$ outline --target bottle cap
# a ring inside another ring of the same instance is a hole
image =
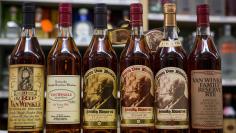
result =
[[[164,13],[168,13],[169,14],[173,13],[176,14],[176,4],[172,3],[167,3],[165,4],[164,5]]]
[[[206,4],[200,4],[202,5],[198,5],[196,10],[197,18],[197,26],[209,26],[209,6]]]
[[[22,7],[23,13],[23,27],[29,29],[27,28],[31,28],[35,27],[35,6],[34,4],[29,2],[25,2],[24,4],[23,2],[23,9]]]
[[[142,19],[143,11],[142,4],[140,3],[134,3],[130,5],[130,15],[131,25],[134,26],[141,26],[143,23],[143,17]]]
[[[64,27],[71,26],[72,24],[72,5],[68,3],[62,3],[60,4],[59,5],[59,25],[64,26]]]
[[[165,3],[164,6],[163,10],[164,14],[164,26],[174,26],[178,25],[176,23],[176,4],[174,3]]]
[[[100,29],[108,28],[107,27],[107,5],[103,3],[98,3],[100,4],[96,4],[94,10],[94,20],[95,22],[94,27]]]

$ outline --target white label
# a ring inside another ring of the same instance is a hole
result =
[[[49,75],[47,78],[47,96],[46,119],[46,123],[49,124],[75,124],[80,123],[80,76],[76,75]]]

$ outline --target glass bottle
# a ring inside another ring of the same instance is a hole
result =
[[[5,35],[6,33],[6,38],[18,38],[20,34],[20,28],[17,22],[17,11],[18,13],[17,9],[18,10],[15,6],[11,6],[9,10],[10,14],[10,18],[7,22],[6,25],[5,29],[6,27],[6,31]]]
[[[84,8],[83,8],[79,10],[80,20],[79,22],[76,22],[74,27],[75,41],[79,44],[84,44],[88,45],[92,37],[93,30],[93,26],[92,25],[88,20],[88,9]]]
[[[20,39],[18,41],[14,49],[11,54],[10,58],[9,71],[9,87],[8,110],[8,133],[43,133],[44,124],[43,119],[44,115],[44,88],[45,58],[44,54],[39,44],[37,39],[35,36],[35,6],[31,3],[24,3],[23,8],[23,26]]]
[[[235,62],[236,54],[236,39],[231,34],[231,26],[229,25],[225,25],[224,30],[224,36],[222,36],[219,40],[218,45],[219,43],[219,48],[222,60],[222,65],[221,63],[222,71],[222,78],[225,80],[236,80],[236,60]]]
[[[223,110],[224,114],[224,133],[235,133],[236,131],[236,112],[235,108],[233,104],[234,100],[233,102],[233,96],[231,96],[236,94],[226,93],[224,93],[223,98],[224,106]]]
[[[72,37],[72,8],[71,4],[63,3],[59,5],[59,31],[58,36],[51,49],[48,56],[47,63],[48,67],[47,68],[47,89],[46,112],[46,132],[49,133],[61,132],[80,133],[80,127],[81,129],[80,120],[80,101],[81,79],[82,59],[79,50],[78,50]]]
[[[164,3],[164,33],[163,38],[157,49],[154,59],[154,65],[153,67],[155,75],[155,87],[156,85],[155,92],[155,113],[156,119],[155,126],[157,133],[188,133],[189,123],[189,107],[188,103],[189,99],[188,88],[187,65],[187,56],[179,39],[178,41],[178,30],[176,22],[176,5],[173,3]]]
[[[207,4],[197,5],[197,33],[194,46],[188,58],[188,74],[190,78],[191,102],[191,133],[222,133],[223,123],[223,115],[222,94],[221,61],[220,56],[210,34],[209,13],[209,7]]]
[[[83,60],[83,86],[84,84],[83,91],[83,133],[117,133],[117,72],[117,57],[108,38],[107,29],[107,6],[104,4],[96,4],[94,11],[94,18],[95,22],[94,27],[94,34],[92,38],[91,42],[84,55]]]
[[[153,112],[154,108],[154,96],[153,91],[154,87],[153,80],[153,74],[151,65],[152,57],[151,52],[145,40],[143,32],[143,21],[142,17],[143,13],[142,4],[138,3],[130,4],[130,16],[132,28],[132,34],[130,38],[129,43],[125,47],[121,54],[120,61],[120,80],[121,102],[121,116],[120,114],[121,120],[121,133],[152,133],[154,129],[154,116]]]

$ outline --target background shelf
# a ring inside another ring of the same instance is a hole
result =
[[[236,24],[236,16],[210,16],[210,22],[213,23],[225,23]],[[196,23],[196,19],[197,21],[196,15],[177,15],[176,18],[177,16],[177,21],[180,22],[187,22]],[[157,14],[151,13],[148,15],[148,19],[152,21],[163,21],[163,17],[164,18],[163,14]]]
[[[114,5],[127,6],[131,4],[129,3],[135,2],[139,2],[139,0],[98,0],[100,1],[96,0],[1,0],[4,2],[20,2],[18,3],[26,2],[30,2],[45,3],[55,3],[66,2],[74,4],[94,4],[98,2],[101,3],[105,3],[109,5]]]

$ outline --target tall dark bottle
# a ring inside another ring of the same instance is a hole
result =
[[[83,133],[117,133],[117,76],[116,78],[117,72],[117,57],[108,38],[107,29],[107,6],[104,4],[97,4],[94,9],[94,18],[95,22],[94,26],[95,28],[91,43],[85,53],[83,59],[83,86],[84,84],[83,91]]]
[[[72,37],[72,8],[71,4],[63,3],[59,5],[59,31],[58,36],[49,53],[47,61],[47,88],[46,111],[46,132],[49,133],[63,132],[76,133],[80,133],[80,101],[81,77],[82,61],[80,53],[76,46],[74,41]]]
[[[221,58],[210,35],[209,12],[209,6],[204,4],[197,6],[197,34],[194,46],[192,50],[188,59],[189,68],[188,73],[191,78],[190,80],[191,92],[191,133],[223,133],[223,116],[222,93],[222,89],[221,66]]]
[[[143,32],[143,22],[142,17],[143,13],[142,4],[138,3],[135,3],[130,5],[130,14],[132,29],[132,34],[129,41],[128,45],[124,49],[121,54],[120,63],[120,80],[121,102],[121,133],[152,133],[154,130],[154,96],[153,91],[154,87],[153,80],[153,74],[151,65],[152,57],[150,49],[146,43],[145,38]]]
[[[35,36],[35,6],[31,3],[24,3],[23,8],[23,25],[20,38],[11,54],[10,58],[9,73],[9,87],[8,110],[8,133],[43,133],[44,124],[43,120],[44,108],[44,89],[45,57],[43,52],[39,45],[37,38]]]
[[[164,6],[164,33],[163,38],[161,42],[158,47],[157,51],[154,58],[154,64],[153,68],[155,73],[155,115],[156,116],[155,123],[155,127],[158,133],[187,133],[189,126],[189,108],[188,101],[189,97],[188,90],[187,64],[187,57],[185,51],[182,46],[181,42],[178,39],[178,30],[176,22],[176,5],[172,3],[165,3]]]

